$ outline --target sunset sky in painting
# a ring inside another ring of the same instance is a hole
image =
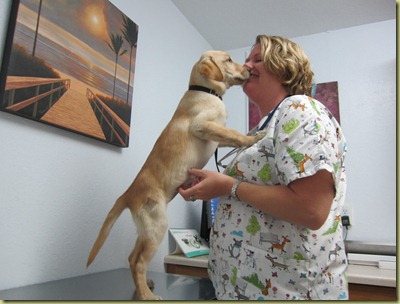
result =
[[[115,66],[115,54],[104,41],[110,42],[109,37],[110,33],[121,35],[122,21],[122,13],[108,1],[102,0],[43,0],[42,4],[40,25],[39,32],[43,35],[113,75]],[[37,15],[39,5],[39,0],[21,0],[20,11],[23,11],[23,19],[18,20],[35,31]],[[127,50],[126,54],[119,57],[118,64],[120,65],[118,77],[126,82],[128,78],[129,58],[130,47],[125,40],[121,50]]]

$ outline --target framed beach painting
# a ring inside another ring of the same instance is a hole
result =
[[[324,104],[340,124],[339,100],[338,95],[338,81],[331,81],[333,82],[320,83],[314,84],[312,90],[311,97],[314,98]],[[258,124],[262,117],[261,117],[257,106],[248,101],[248,130],[252,130]]]
[[[125,15],[107,0],[13,0],[0,75],[0,110],[96,139],[120,147],[128,147],[129,143],[138,32],[138,25]]]

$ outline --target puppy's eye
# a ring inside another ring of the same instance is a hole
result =
[[[225,61],[232,63],[233,62],[231,58],[230,57]]]

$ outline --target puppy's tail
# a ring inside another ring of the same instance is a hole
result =
[[[116,202],[113,207],[108,214],[105,220],[97,238],[93,246],[89,255],[87,263],[87,268],[91,264],[100,250],[104,243],[111,229],[118,218],[121,214],[127,207],[123,198],[124,197],[120,197]]]

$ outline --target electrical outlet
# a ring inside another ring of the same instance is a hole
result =
[[[344,206],[342,212],[342,216],[347,216],[350,223],[350,226],[354,226],[354,219],[352,211],[352,208],[349,206]]]

